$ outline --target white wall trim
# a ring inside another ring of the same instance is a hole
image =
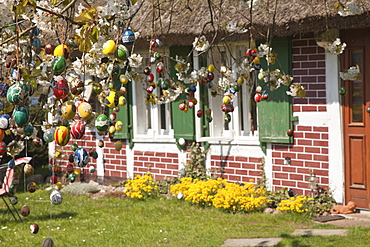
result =
[[[265,175],[267,180],[266,182],[266,186],[269,191],[272,191],[273,185],[272,180],[273,182],[272,158],[272,145],[271,143],[267,143],[265,161],[264,167]]]
[[[105,169],[104,160],[104,147],[102,148],[98,146],[99,140],[103,140],[104,139],[104,135],[100,135],[96,132],[95,136],[96,140],[96,148],[95,148],[98,155],[98,157],[96,161],[97,181],[98,180],[97,182],[102,183],[104,182],[104,173]]]
[[[130,149],[129,145],[126,145],[126,165],[127,179],[133,179],[134,177],[134,153],[133,149]]]
[[[338,202],[344,202],[344,155],[343,132],[340,96],[339,95],[339,57],[336,55],[331,55],[326,52],[326,83],[327,105],[327,111],[329,131],[329,186],[333,191],[334,199]]]

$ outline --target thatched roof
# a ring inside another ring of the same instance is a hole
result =
[[[238,23],[247,27],[252,26],[253,34],[253,38],[260,38],[266,36],[269,31],[274,36],[285,36],[316,31],[321,31],[332,28],[339,29],[355,28],[359,27],[370,26],[370,2],[367,0],[361,0],[341,1],[345,6],[351,1],[363,8],[364,12],[360,15],[355,15],[346,17],[340,16],[334,8],[334,6],[339,0],[254,0],[254,9],[250,12],[250,2],[245,0],[145,0],[140,9],[130,24],[131,28],[140,32],[142,42],[152,38],[160,37],[166,45],[187,45],[191,44],[196,36],[205,35],[212,38],[215,33],[219,39],[228,35],[225,31],[225,25],[232,23]],[[248,39],[249,34],[247,33],[235,35],[229,35],[231,40]]]

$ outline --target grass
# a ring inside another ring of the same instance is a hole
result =
[[[40,246],[45,238],[52,237],[56,246],[97,246],[101,247],[136,246],[161,246],[165,245],[176,246],[220,246],[228,238],[284,237],[278,246],[368,246],[370,239],[370,229],[361,227],[350,228],[349,236],[345,237],[295,236],[288,235],[298,228],[337,228],[331,225],[317,224],[300,215],[283,214],[272,216],[260,213],[242,214],[229,214],[214,208],[202,208],[177,199],[169,200],[155,200],[141,201],[115,197],[100,199],[90,199],[86,196],[75,197],[64,193],[63,203],[59,205],[50,205],[49,199],[50,191],[39,190],[34,193],[17,193],[20,202],[15,206],[20,209],[24,205],[28,205],[31,210],[30,216],[24,218],[24,222],[15,222],[10,214],[4,214],[5,208],[0,206],[0,246]],[[31,234],[29,228],[31,223],[38,223],[40,230],[38,234]],[[50,221],[50,211],[53,217]]]

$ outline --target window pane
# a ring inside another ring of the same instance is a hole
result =
[[[364,88],[363,83],[362,76],[360,76],[359,80],[351,82],[351,92],[352,92],[351,96],[352,112],[352,122],[359,123],[363,122],[363,96]],[[352,66],[359,65],[362,72],[363,56],[363,50],[351,50],[351,60]]]

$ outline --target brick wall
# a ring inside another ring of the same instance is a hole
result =
[[[262,158],[249,157],[237,156],[230,156],[224,157],[217,155],[211,155],[211,170],[215,172],[218,176],[228,180],[232,182],[252,182],[256,183],[260,178],[261,176]]]
[[[299,83],[305,87],[307,94],[305,98],[294,98],[293,100],[294,104],[293,111],[297,112],[318,111],[326,111],[326,96],[325,73],[325,50],[316,44],[313,34],[310,34],[293,36],[293,75],[295,83]]]
[[[154,176],[157,180],[162,180],[167,177],[178,177],[179,164],[178,166],[179,161],[177,153],[154,152],[144,151],[134,151],[134,175],[138,174],[143,175],[147,172],[150,171]]]

